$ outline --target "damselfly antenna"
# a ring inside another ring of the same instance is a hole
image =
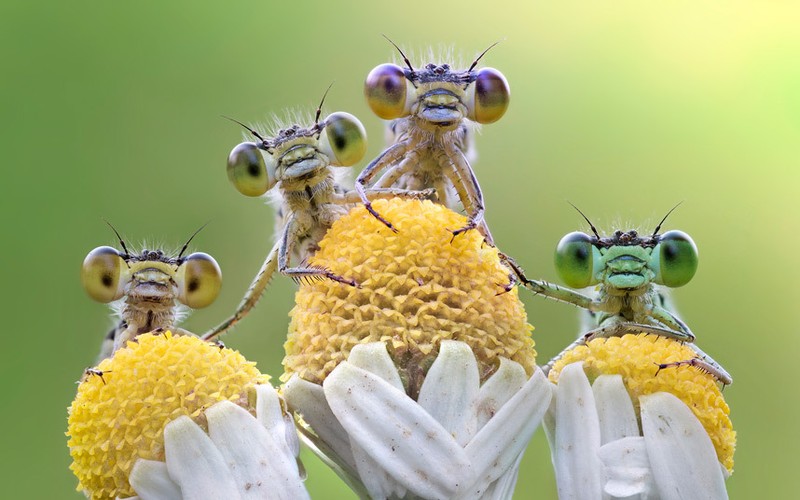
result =
[[[491,45],[480,54],[473,62],[467,71],[469,72],[473,70],[483,56],[490,50],[501,42],[502,40],[496,42]]]
[[[316,112],[314,121],[316,126],[318,130],[320,129],[319,124],[319,120],[323,104],[328,93],[335,81],[333,81],[328,87],[324,93],[321,100]],[[319,137],[319,133],[318,131],[317,137]]]
[[[104,219],[103,219],[106,224],[110,227],[115,234],[121,246],[125,253],[126,258],[130,256],[130,253],[126,247],[126,246],[118,231],[116,230],[110,222]],[[127,263],[127,259],[125,259],[126,261]]]
[[[656,236],[661,228],[662,225],[673,211],[684,202],[682,201],[677,204],[671,209],[668,212],[657,226],[655,230],[654,231],[652,236]]]
[[[176,261],[180,262],[182,256],[185,251],[187,250],[188,246],[194,237],[210,223],[208,222],[204,224],[193,233],[186,242],[181,249],[178,255]]]
[[[409,60],[400,48],[390,39],[384,34],[381,35],[394,46],[400,54],[408,67],[412,72],[415,71]]]
[[[238,124],[243,127],[247,130],[254,136],[260,140],[264,143],[266,143],[266,139],[265,139],[258,133],[254,130],[243,123],[235,119],[222,115],[221,114],[222,117],[231,121]]]
[[[578,207],[571,203],[572,202],[567,201],[575,210],[579,212],[579,213],[585,220],[590,226],[591,229],[595,236],[599,239],[600,239],[600,234],[599,236],[598,232],[595,227],[588,218]]]

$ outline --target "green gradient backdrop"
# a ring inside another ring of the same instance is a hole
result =
[[[289,106],[313,109],[326,85],[335,80],[325,108],[348,110],[363,120],[371,137],[369,155],[380,152],[383,130],[361,99],[363,78],[372,67],[394,57],[381,32],[411,51],[446,43],[468,60],[497,39],[506,39],[483,60],[505,72],[513,92],[508,115],[478,136],[480,159],[475,167],[485,192],[489,221],[500,248],[517,257],[532,276],[554,279],[551,253],[560,236],[583,225],[565,200],[575,202],[604,229],[620,221],[650,229],[673,204],[685,200],[665,226],[689,231],[700,247],[701,265],[693,282],[675,294],[683,316],[698,335],[700,346],[725,365],[737,381],[725,392],[739,436],[735,473],[728,483],[732,498],[787,498],[798,464],[797,334],[793,327],[797,304],[798,193],[800,173],[800,9],[787,3],[725,2],[566,2],[503,6],[498,2],[406,2],[318,3],[221,2],[212,7],[190,2],[97,3],[90,6],[5,0],[0,7],[0,109],[2,113],[2,305],[7,324],[0,361],[3,498],[78,498],[65,441],[66,411],[83,368],[91,363],[109,323],[106,307],[92,302],[81,290],[77,272],[84,255],[95,246],[115,242],[100,218],[110,219],[131,242],[148,239],[176,246],[205,221],[213,221],[195,240],[195,248],[214,254],[224,271],[225,285],[217,304],[192,316],[185,325],[198,332],[223,318],[235,306],[268,249],[273,215],[260,201],[240,196],[226,180],[223,160],[242,132],[220,114],[251,122]],[[278,277],[255,312],[226,342],[257,361],[263,371],[278,375],[294,285]],[[524,295],[541,357],[546,359],[576,336],[575,309]],[[556,497],[546,442],[538,433],[520,471],[518,498]],[[346,492],[334,477],[309,458],[309,489],[316,498],[339,498]]]

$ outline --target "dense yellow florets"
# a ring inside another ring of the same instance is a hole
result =
[[[592,380],[603,374],[620,374],[638,412],[638,400],[640,396],[660,392],[669,392],[681,399],[695,414],[710,436],[720,461],[730,472],[733,468],[733,456],[736,438],[729,415],[729,409],[713,376],[696,367],[685,365],[670,367],[659,370],[658,364],[689,360],[697,356],[693,350],[680,342],[660,336],[641,334],[604,339],[598,338],[568,352],[555,364],[549,374],[550,381],[556,382],[563,367],[574,362],[583,361],[586,374]]]
[[[466,218],[430,201],[396,199],[375,201],[374,208],[399,230],[395,234],[360,206],[354,208],[328,231],[311,263],[325,267],[362,285],[358,288],[327,280],[302,284],[296,295],[296,305],[290,313],[291,321],[284,362],[287,377],[296,372],[306,380],[319,383],[342,361],[356,344],[384,341],[397,362],[399,356],[419,361],[437,352],[440,341],[450,339],[466,342],[472,347],[483,373],[489,373],[501,356],[519,362],[530,375],[535,365],[535,353],[525,312],[515,289],[503,294],[503,286],[509,282],[509,271],[499,261],[497,249],[485,244],[477,229],[454,237],[450,231],[465,226]]]
[[[69,410],[68,443],[73,461],[70,467],[79,479],[78,489],[84,491],[94,499],[105,499],[135,495],[128,482],[128,476],[137,458],[164,461],[163,429],[167,423],[180,416],[200,417],[202,411],[221,400],[246,401],[247,390],[255,384],[268,382],[269,377],[259,373],[254,363],[249,362],[236,351],[215,346],[191,336],[174,336],[169,331],[165,334],[143,334],[96,367],[104,375],[86,375]]]

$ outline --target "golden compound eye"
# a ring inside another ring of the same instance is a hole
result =
[[[88,295],[93,299],[99,302],[106,303],[122,298],[123,291],[120,285],[120,278],[122,269],[125,265],[124,261],[117,250],[108,246],[101,246],[91,251],[84,260],[81,270],[81,282]]]
[[[360,121],[353,115],[343,112],[334,112],[325,119],[325,128],[320,140],[320,147],[322,152],[330,157],[332,164],[343,166],[352,166],[362,159],[367,150],[366,132]]]
[[[469,104],[469,118],[474,121],[483,124],[493,123],[501,118],[507,110],[510,98],[510,89],[507,81],[500,71],[492,68],[484,68],[479,71],[476,79],[471,88]]]
[[[239,192],[247,196],[255,197],[263,195],[272,186],[262,154],[255,143],[247,142],[238,145],[231,151],[227,163],[227,173],[230,180]]]
[[[210,255],[200,252],[189,254],[180,265],[176,279],[179,290],[178,298],[180,302],[192,308],[204,308],[211,304],[217,297],[221,288],[222,280],[221,271],[216,261]]]
[[[407,81],[403,69],[396,65],[387,63],[378,66],[371,71],[366,78],[364,91],[367,102],[371,109],[378,117],[388,120],[399,118],[408,114],[406,109],[407,91]]]

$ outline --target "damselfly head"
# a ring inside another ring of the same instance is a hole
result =
[[[177,257],[170,256],[159,250],[144,250],[138,254],[129,254],[126,249],[123,253],[110,246],[101,246],[91,251],[84,260],[81,270],[81,282],[88,295],[98,302],[108,303],[126,297],[130,301],[145,303],[168,303],[176,299],[181,303],[192,308],[202,308],[208,306],[216,299],[221,287],[221,271],[216,261],[210,255],[200,252],[196,252],[184,257],[181,252]]]
[[[306,178],[314,178],[330,166],[350,167],[361,160],[366,152],[366,132],[360,121],[354,116],[345,112],[334,112],[320,120],[322,101],[311,126],[292,125],[281,129],[272,137],[265,137],[243,124],[260,142],[242,142],[232,150],[228,158],[227,167],[228,177],[238,191],[247,196],[261,196],[271,189],[280,181],[301,181]]]
[[[398,48],[407,67],[403,68],[395,64],[382,64],[373,69],[366,78],[364,91],[368,105],[380,118],[390,120],[413,115],[435,127],[456,128],[464,118],[483,124],[492,123],[500,119],[507,109],[510,97],[510,90],[507,81],[500,71],[492,68],[473,69],[488,49],[475,59],[468,70],[455,70],[448,64],[438,64],[430,63],[418,69],[414,68],[406,56]]]
[[[640,289],[654,283],[671,287],[679,287],[689,282],[696,272],[698,261],[697,247],[688,234],[674,229],[661,235],[641,236],[634,230],[626,231],[615,231],[610,237],[602,237],[596,234],[591,236],[581,232],[572,232],[563,237],[556,248],[555,257],[556,268],[563,281],[572,287],[581,288],[602,283],[612,289],[628,291]]]

